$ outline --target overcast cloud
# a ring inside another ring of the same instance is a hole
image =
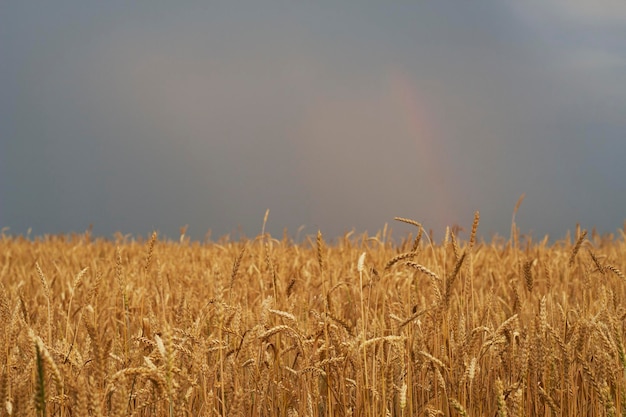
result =
[[[293,237],[301,225],[305,234],[320,230],[330,238],[351,230],[375,232],[396,216],[413,217],[441,237],[446,225],[470,226],[474,210],[480,210],[482,235],[508,235],[513,207],[521,193],[527,194],[517,218],[523,232],[560,238],[578,223],[608,233],[622,227],[626,214],[626,165],[626,7],[622,1],[531,0],[509,4],[501,2],[384,4],[373,2],[191,2],[6,2],[0,5],[0,223],[15,235],[81,232],[93,224],[95,234],[111,237],[114,232],[148,235],[154,229],[175,239],[181,226],[189,225],[188,235],[201,240],[210,228],[213,238],[227,233],[258,235],[266,208],[270,210],[268,230],[278,236],[287,227]],[[394,225],[398,236],[408,228]]]

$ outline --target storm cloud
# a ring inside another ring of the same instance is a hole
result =
[[[115,232],[147,235],[154,229],[174,239],[185,224],[191,237],[259,234],[266,209],[271,209],[267,229],[276,236],[284,230],[338,236],[350,230],[376,232],[396,216],[413,217],[441,236],[447,225],[470,226],[474,210],[481,211],[481,233],[508,235],[513,207],[522,192],[527,196],[516,218],[523,232],[560,238],[577,224],[611,233],[622,226],[625,217],[626,93],[626,6],[611,0],[593,2],[550,0],[508,4],[497,1],[455,5],[438,2],[380,5],[375,2],[319,2],[312,4],[281,2],[120,2],[16,2],[0,5],[0,226],[15,234],[81,233],[92,223],[96,234],[110,237]],[[407,228],[396,224],[399,235]]]

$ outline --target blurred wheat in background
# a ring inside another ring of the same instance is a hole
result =
[[[482,242],[475,237],[480,216],[476,213],[468,241],[459,239],[459,228],[449,228],[442,243],[436,245],[418,222],[397,217],[414,232],[395,242],[387,229],[375,235],[347,236],[335,242],[325,242],[322,234],[299,243],[262,234],[253,239],[199,244],[182,237],[179,241],[159,240],[156,233],[146,240],[119,237],[116,241],[93,239],[88,235],[50,236],[32,241],[3,235],[0,241],[0,315],[3,325],[0,330],[0,416],[495,416],[612,416],[626,414],[624,327],[626,312],[624,236],[600,236],[577,228],[573,237],[553,243],[521,237],[513,221],[511,238]]]

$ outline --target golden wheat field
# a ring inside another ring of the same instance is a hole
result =
[[[478,213],[464,241],[458,228],[449,228],[442,243],[434,244],[418,222],[398,218],[406,236],[392,241],[386,229],[373,236],[346,236],[330,243],[320,233],[301,243],[263,233],[255,238],[208,243],[161,240],[156,233],[147,239],[92,239],[90,235],[53,236],[32,240],[2,235],[0,242],[0,359],[0,416],[548,416],[626,416],[626,354],[624,346],[626,309],[625,234],[602,236],[577,228],[570,238],[554,243],[522,237],[513,222],[511,238],[480,243],[476,237]]]

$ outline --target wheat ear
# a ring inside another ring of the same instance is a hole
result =
[[[52,336],[52,324],[51,305],[51,301],[50,299],[51,295],[51,291],[47,280],[41,268],[37,262],[35,266],[44,290],[44,294],[47,302],[47,309],[48,321],[47,325],[48,329],[48,343],[53,343]]]
[[[583,230],[579,235],[577,240],[573,248],[569,258],[568,265],[571,267],[574,263],[575,258],[581,247],[581,246],[585,239],[587,235],[587,230]]]

